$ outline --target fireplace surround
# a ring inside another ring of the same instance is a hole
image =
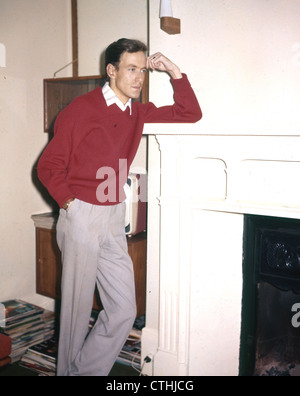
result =
[[[146,325],[142,337],[142,357],[151,356],[151,361],[144,366],[144,373],[151,375],[242,375],[241,351],[243,347],[244,307],[244,221],[245,215],[300,219],[300,186],[297,182],[300,168],[299,136],[216,136],[191,133],[174,132],[176,126],[163,127],[159,125],[150,125],[145,128],[148,139],[148,163],[149,167],[148,182],[148,237]],[[180,126],[181,132],[186,126]]]

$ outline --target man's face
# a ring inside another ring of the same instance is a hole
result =
[[[119,67],[117,70],[112,64],[108,65],[108,74],[110,78],[110,86],[113,90],[117,96],[124,104],[128,102],[129,99],[138,99],[140,96],[144,81],[147,70],[147,62],[145,54],[141,50],[140,52],[132,53],[124,52],[121,57]]]

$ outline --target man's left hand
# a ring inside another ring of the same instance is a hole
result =
[[[152,55],[148,57],[147,62],[147,67],[153,70],[154,71],[156,70],[169,73],[172,78],[174,79],[178,79],[182,78],[182,74],[178,66],[176,65],[166,57],[162,54],[158,52],[158,53]]]

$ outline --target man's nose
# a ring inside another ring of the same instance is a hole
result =
[[[138,74],[137,78],[139,82],[143,83],[145,78],[145,73],[141,72],[139,73]]]

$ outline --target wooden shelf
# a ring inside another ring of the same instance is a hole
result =
[[[161,29],[167,33],[171,35],[181,34],[181,20],[176,18],[170,17],[162,17],[161,20]]]

